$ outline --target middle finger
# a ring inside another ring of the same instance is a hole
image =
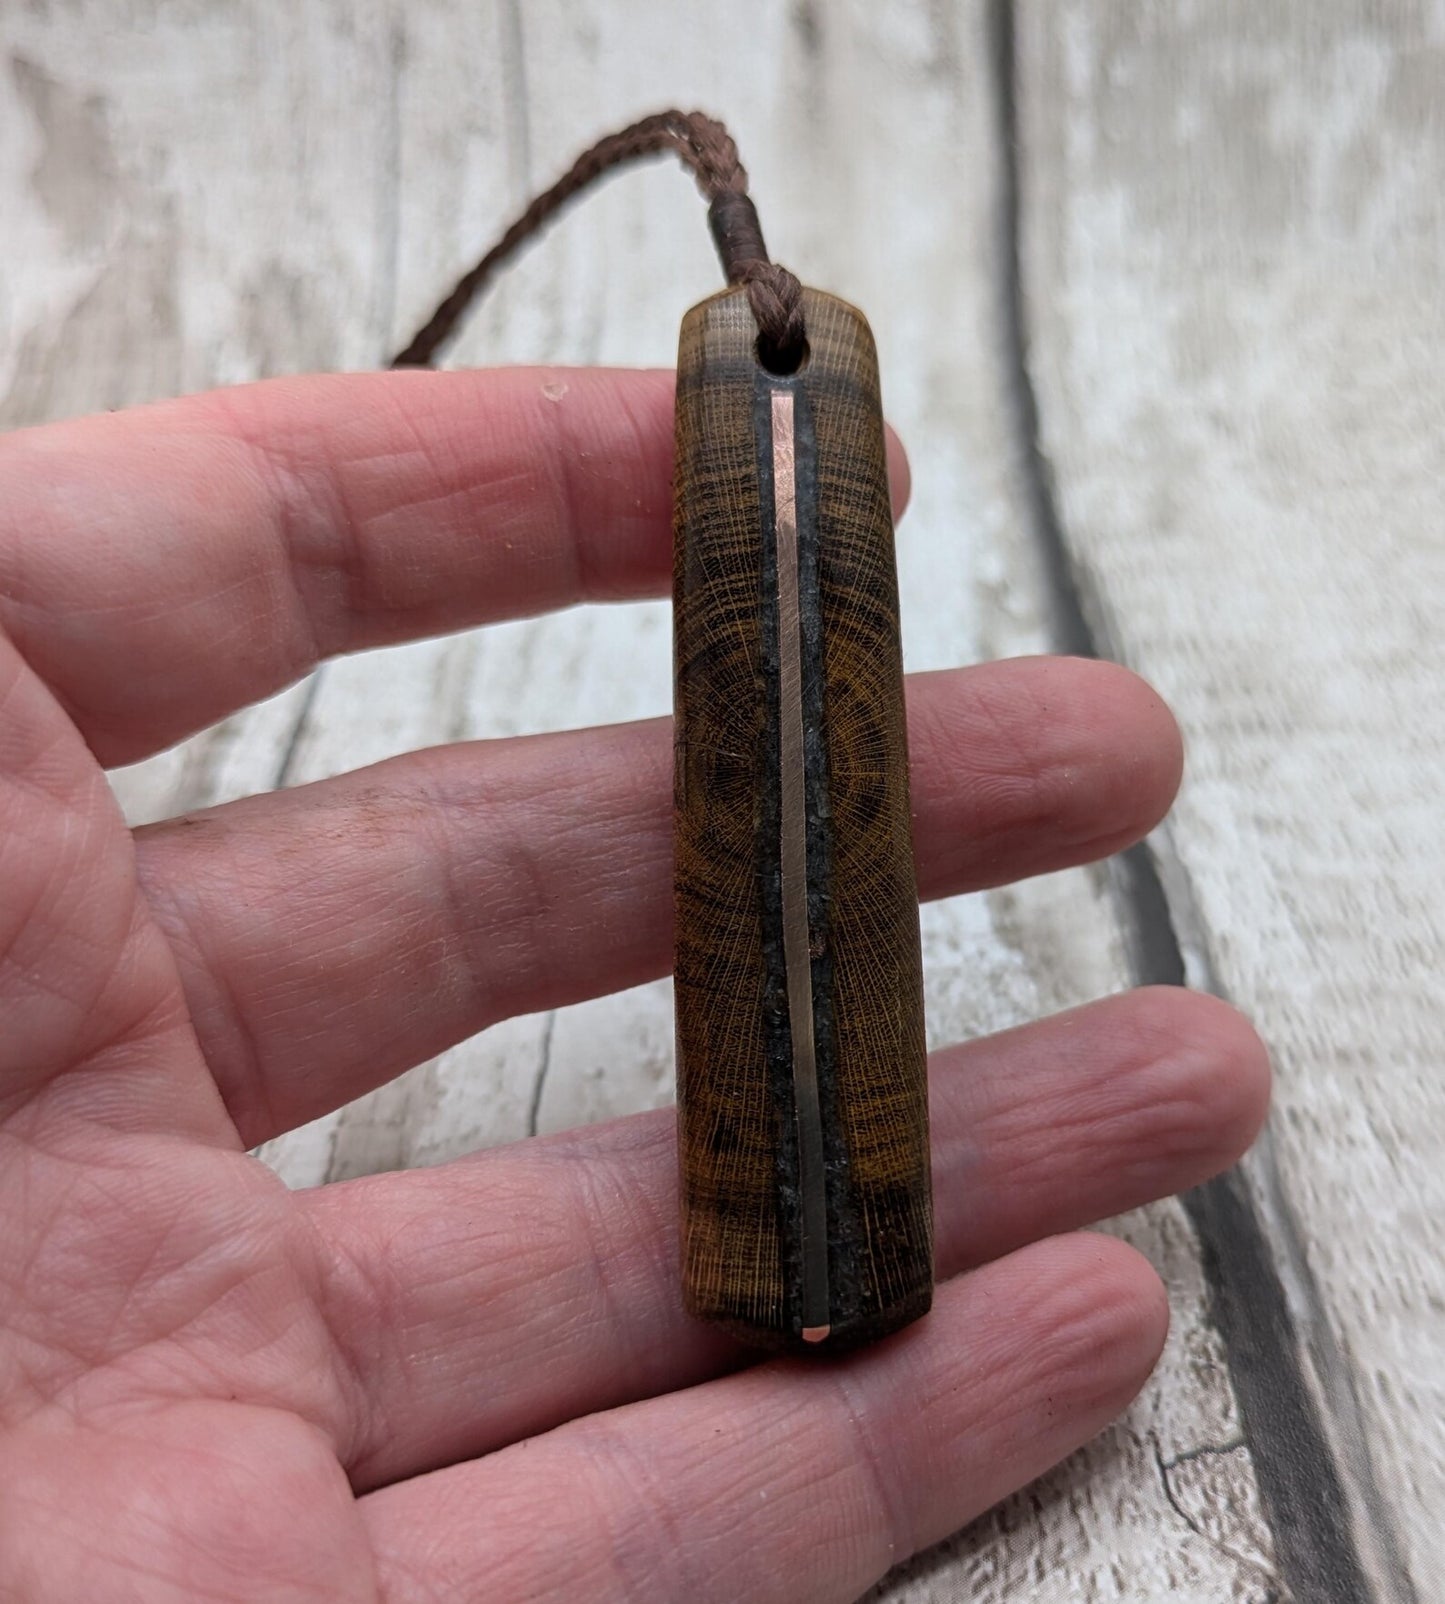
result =
[[[175,950],[193,1021],[228,1108],[248,1146],[324,1113],[498,1020],[619,990],[666,972],[671,935],[671,745],[665,720],[616,728],[435,749],[317,784],[205,811],[136,832],[141,883]],[[941,897],[1087,861],[1126,846],[1157,822],[1172,798],[1181,763],[1177,728],[1159,698],[1131,673],[1106,663],[1040,657],[912,677],[908,697],[915,849],[921,894]]]

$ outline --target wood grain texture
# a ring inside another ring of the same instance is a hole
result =
[[[919,669],[1046,649],[1051,640],[1043,568],[1031,535],[1002,324],[1001,166],[984,4],[741,1],[712,11],[585,0],[266,5],[232,11],[101,1],[7,10],[0,27],[12,93],[0,94],[0,214],[8,231],[0,363],[8,420],[31,421],[279,371],[378,365],[523,200],[595,136],[668,98],[714,109],[736,130],[779,258],[868,310],[878,341],[891,417],[911,449],[914,496],[897,545],[906,664]],[[1280,1591],[1195,1241],[1176,1203],[1110,1224],[1150,1256],[1168,1284],[1174,1322],[1162,1364],[1135,1408],[1087,1451],[881,1586],[878,1598],[939,1603],[1266,1600]],[[579,611],[329,664],[318,677],[115,780],[134,818],[149,818],[335,772],[421,744],[663,713],[670,701],[667,609],[649,603]],[[666,982],[497,1026],[355,1104],[267,1146],[267,1156],[293,1184],[451,1157],[473,1148],[668,1102],[672,1083],[671,993]],[[716,282],[695,192],[661,166],[612,183],[529,253],[527,273],[502,281],[452,353],[456,364],[533,361],[673,364],[677,314]],[[1001,1028],[1127,985],[1125,946],[1103,875],[1077,870],[924,909],[924,969],[930,1039],[941,1043]],[[1169,619],[1193,618],[1197,592],[1180,586],[1165,597]],[[46,77],[49,96],[18,91],[19,58]],[[1127,465],[1116,463],[1118,499],[1133,494]],[[1253,338],[1267,345],[1276,325],[1262,314]],[[1184,259],[1181,280],[1208,268]]]
[[[1226,993],[1255,1018],[1274,1052],[1277,1091],[1269,1133],[1221,1204],[1220,1274],[1230,1274],[1229,1214],[1256,1229],[1279,1274],[1279,1309],[1245,1291],[1235,1316],[1238,1340],[1293,1372],[1320,1419],[1320,1459],[1339,1489],[1341,1524],[1360,1576],[1319,1576],[1309,1597],[1435,1600],[1445,1587],[1445,1091],[1440,1010],[1445,876],[1437,809],[1445,781],[1445,728],[1438,717],[1445,596],[1442,248],[1445,244],[1445,40],[1438,7],[1337,2],[1318,7],[1030,5],[1021,9],[1019,72],[1025,307],[1042,430],[1070,559],[1099,638],[1157,683],[1181,717],[1191,751],[1183,794],[1159,846],[1173,922],[1192,980]],[[1309,1456],[1284,1447],[1271,1473],[1301,1566],[1309,1566],[1310,1506],[1324,1497]],[[1278,1436],[1267,1391],[1251,1409],[1267,1438]]]
[[[713,296],[685,317],[679,347],[675,487],[676,998],[684,1275],[690,1308],[759,1342],[801,1344],[805,1326],[828,1325],[823,1352],[874,1338],[916,1318],[931,1302],[932,1262],[922,982],[909,808],[897,594],[876,355],[865,319],[836,297],[804,292],[810,357],[797,375],[777,379],[761,368],[745,291]],[[810,460],[799,476],[799,542],[812,553],[802,612],[818,636],[804,662],[807,760],[807,937],[827,1201],[826,1317],[807,1318],[805,1302],[807,1153],[799,1149],[793,1055],[799,1028],[784,962],[777,801],[780,783],[780,569],[768,413],[758,427],[760,407],[776,388],[794,398]]]

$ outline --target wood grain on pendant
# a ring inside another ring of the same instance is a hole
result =
[[[931,1213],[919,927],[910,827],[896,580],[876,358],[866,320],[841,300],[806,291],[809,355],[796,375],[772,375],[759,364],[746,293],[733,289],[696,306],[683,321],[678,372],[675,511],[676,747],[676,984],[684,1285],[689,1308],[753,1343],[828,1352],[876,1338],[923,1314],[932,1299]]]

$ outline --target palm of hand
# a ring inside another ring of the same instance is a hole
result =
[[[1111,1238],[1052,1235],[1193,1183],[1233,1160],[1263,1116],[1265,1064],[1247,1028],[1224,1008],[1184,994],[1137,994],[934,1057],[941,1290],[926,1322],[842,1364],[757,1364],[681,1314],[674,1282],[671,1121],[649,1116],[414,1173],[292,1193],[245,1151],[503,1016],[637,983],[666,965],[668,732],[656,724],[439,751],[131,835],[99,765],[132,760],[286,683],[319,655],[594,597],[653,593],[666,582],[668,381],[656,375],[569,375],[566,404],[536,375],[456,374],[285,383],[13,436],[1,444],[11,506],[0,515],[0,1211],[0,1596],[25,1600],[648,1598],[844,1599],[1045,1468],[1101,1427],[1141,1385],[1164,1337],[1162,1290],[1145,1263]],[[1042,660],[930,677],[909,688],[921,884],[940,895],[1106,854],[1154,823],[1177,779],[1177,735],[1155,698],[1121,670]]]

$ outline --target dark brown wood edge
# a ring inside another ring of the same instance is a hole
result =
[[[877,1338],[922,1313],[931,1301],[931,1228],[918,924],[909,827],[896,586],[876,362],[865,320],[842,302],[807,291],[810,359],[788,379],[763,372],[752,350],[751,321],[733,293],[711,298],[685,319],[679,361],[677,482],[678,964],[680,1150],[684,1203],[684,1274],[690,1308],[757,1344],[799,1346],[796,1163],[788,1138],[790,1051],[761,899],[753,906],[753,936],[737,951],[718,918],[746,919],[740,899],[720,910],[714,888],[694,884],[702,853],[738,854],[743,795],[759,887],[767,885],[764,815],[777,788],[767,753],[776,749],[776,722],[766,694],[777,673],[767,649],[769,452],[761,450],[760,403],[788,383],[814,451],[803,458],[815,480],[800,499],[800,562],[812,562],[808,694],[828,739],[809,757],[810,922],[815,924],[815,1030],[829,1064],[820,1077],[828,1135],[829,1263],[833,1327],[823,1352]],[[825,844],[833,827],[828,748],[842,752],[844,826],[836,852]],[[750,714],[737,693],[750,680],[757,705]],[[835,957],[847,980],[835,1007]],[[820,557],[817,524],[829,529]],[[706,568],[707,609],[698,610]],[[841,863],[836,900],[828,888]],[[728,752],[695,750],[699,740]]]

